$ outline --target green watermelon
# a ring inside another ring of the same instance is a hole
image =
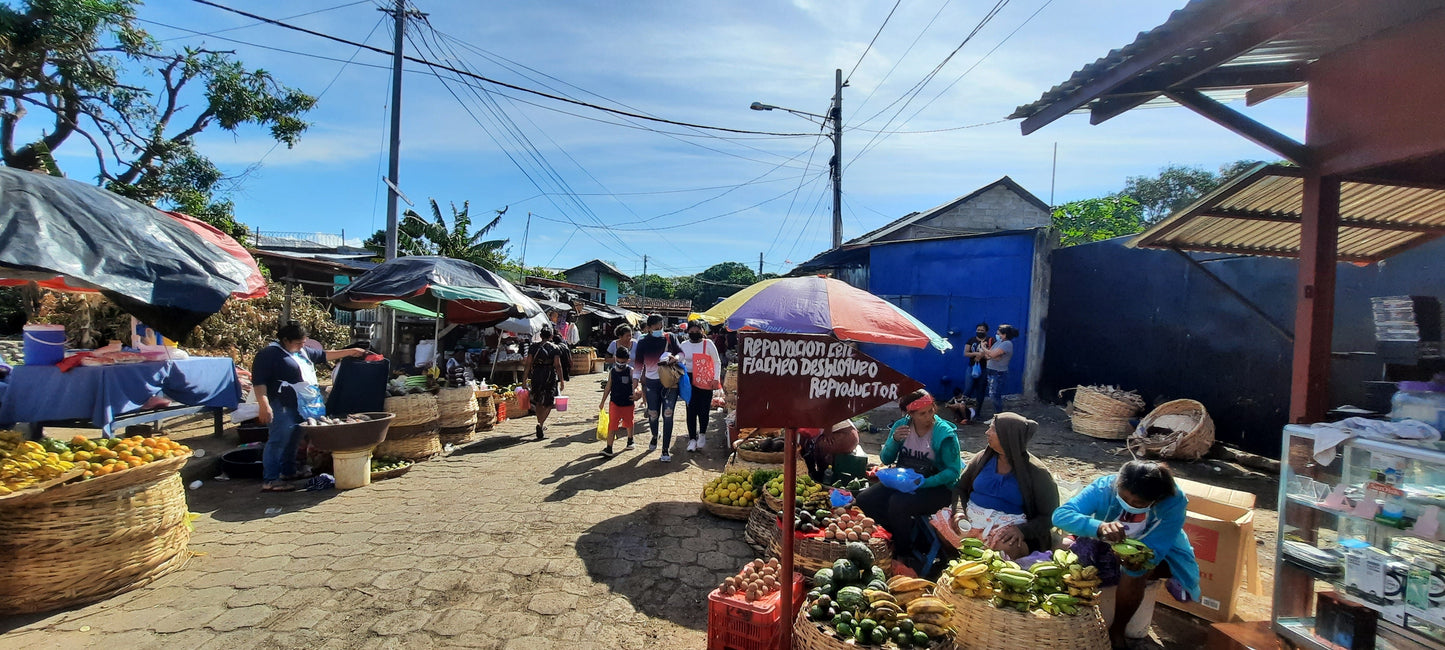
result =
[[[865,543],[857,542],[849,542],[846,547],[846,558],[861,572],[868,573],[874,566],[875,557],[873,553]]]
[[[828,568],[824,568],[817,571],[813,577],[813,583],[816,589],[820,589],[830,594],[835,590],[835,578],[834,571]]]
[[[861,588],[854,586],[850,586],[839,589],[836,600],[841,608],[852,610],[859,610],[868,607],[869,602]]]
[[[886,584],[888,577],[885,571],[881,567],[873,566],[871,570],[871,580],[884,582]]]
[[[858,567],[848,559],[841,559],[834,562],[833,569],[834,583],[839,586],[854,585],[864,584],[864,570]]]

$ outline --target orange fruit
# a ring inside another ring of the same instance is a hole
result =
[[[128,461],[130,467],[139,467],[146,462],[140,458],[133,457]]]

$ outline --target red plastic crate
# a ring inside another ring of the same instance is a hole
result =
[[[507,413],[506,404],[503,402],[499,402],[496,407],[497,411],[496,420],[499,423],[507,421]]]
[[[751,603],[741,596],[724,596],[716,589],[708,596],[708,650],[774,650],[782,645],[778,627],[781,605],[781,590]],[[794,573],[793,596],[794,616],[800,605],[805,592],[802,574]],[[788,615],[789,622],[794,617]]]

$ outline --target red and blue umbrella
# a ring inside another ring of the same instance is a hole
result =
[[[765,279],[736,293],[700,315],[711,324],[725,324],[730,330],[754,330],[770,332],[828,334],[842,340],[921,348],[931,345],[941,351],[952,348],[948,341],[900,308],[874,295],[836,279],[822,276]]]

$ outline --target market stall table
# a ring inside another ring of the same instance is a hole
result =
[[[234,362],[228,358],[201,358],[104,366],[80,366],[62,374],[57,366],[17,366],[12,372],[4,401],[0,405],[0,428],[9,428],[19,421],[40,424],[77,420],[88,421],[109,436],[115,423],[136,424],[143,420],[129,415],[183,415],[195,409],[164,409],[142,412],[143,406],[153,397],[162,396],[185,406],[214,410],[219,421],[220,409],[235,409],[239,404],[240,390],[236,378]]]

